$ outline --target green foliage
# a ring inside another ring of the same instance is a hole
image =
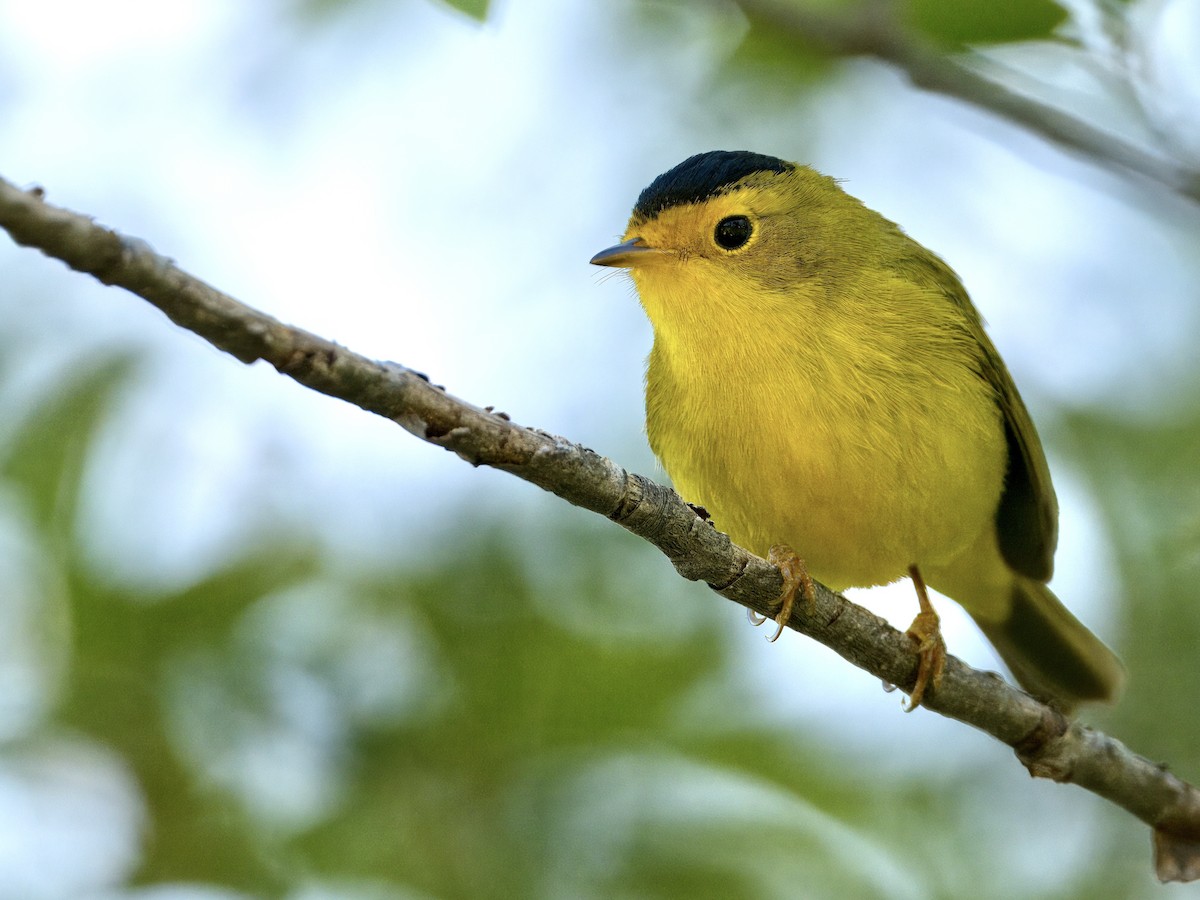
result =
[[[656,553],[611,524],[544,497],[536,522],[480,513],[486,504],[466,505],[440,538],[441,551],[414,562],[352,568],[311,541],[312,524],[275,520],[192,584],[151,589],[126,585],[88,553],[87,492],[103,490],[87,473],[139,367],[129,354],[116,353],[64,376],[0,423],[0,517],[32,546],[40,585],[28,647],[3,662],[38,657],[26,677],[43,681],[46,710],[0,744],[0,764],[65,735],[111,754],[129,773],[131,798],[147,815],[124,886],[191,883],[261,896],[498,897],[1089,897],[1146,895],[1150,883],[1145,826],[1073,789],[1030,781],[1003,747],[986,744],[986,765],[967,752],[946,766],[935,743],[984,739],[921,712],[902,719],[912,759],[904,760],[879,732],[900,705],[830,709],[789,719],[773,713],[769,699],[818,690],[800,679],[752,682],[739,613],[698,585],[682,583]],[[1200,419],[1190,413],[1139,422],[1094,409],[1069,414],[1055,437],[1091,488],[1111,537],[1124,620],[1117,645],[1132,675],[1126,700],[1102,722],[1119,737],[1194,781],[1200,777],[1200,671],[1190,663],[1200,639],[1200,606],[1193,601],[1200,567]],[[986,3],[911,0],[911,24],[946,46],[1047,37],[1063,19],[1063,9],[1043,0]],[[796,51],[768,30],[753,29],[724,70],[791,72],[730,88],[763,105],[834,70],[828,60]],[[1024,829],[1055,829],[1083,831],[1077,866],[1064,865],[1057,845],[1039,857]],[[373,5],[366,0],[304,0],[313,19]],[[16,642],[11,582],[0,593],[0,639]],[[482,21],[488,3],[446,2]],[[425,510],[389,509],[422,530]],[[661,10],[652,4],[627,18],[652,23]],[[841,661],[828,661],[846,681],[863,677]],[[1027,798],[1045,798],[1036,819],[1025,820]],[[1019,881],[1013,857],[1040,876]],[[90,790],[83,767],[75,792]],[[757,640],[754,653],[779,652]]]
[[[39,398],[36,409],[0,452],[0,477],[16,486],[34,526],[60,546],[71,537],[78,513],[79,500],[88,449],[94,440],[98,429],[115,398],[117,389],[129,375],[132,360],[126,356],[113,356],[73,374],[55,387],[48,396]]]
[[[955,833],[1006,783],[1028,784],[1001,752],[996,770],[899,776],[867,761],[884,750],[869,732],[850,750],[766,716],[742,675],[730,637],[740,618],[697,586],[678,581],[648,548],[602,521],[547,503],[548,523],[511,527],[465,510],[441,552],[416,564],[349,571],[279,524],[210,574],[180,589],[135,590],[115,582],[89,562],[78,516],[96,436],[136,366],[116,356],[40,399],[27,415],[10,419],[2,473],[7,491],[18,496],[68,599],[62,686],[49,716],[24,741],[65,731],[117,754],[130,771],[149,820],[131,884],[198,883],[267,896],[343,884],[376,896],[785,897],[800,883],[811,896],[956,896],[995,866],[994,851],[962,843]],[[1185,665],[1200,628],[1187,588],[1196,578],[1198,420],[1139,427],[1081,413],[1068,423],[1112,525],[1123,573],[1155,602],[1139,605],[1124,653],[1139,676],[1119,714],[1122,737],[1171,759],[1186,776],[1200,769],[1190,699],[1200,688]],[[1121,857],[1127,834],[1096,846],[1120,872],[1143,871],[1145,858]],[[1100,855],[1068,896],[1090,896],[1110,885]]]
[[[365,883],[434,896],[505,897],[586,893],[707,896],[746,892],[755,881],[753,847],[740,835],[739,817],[692,819],[678,787],[725,781],[748,796],[818,792],[814,771],[791,764],[810,753],[784,732],[760,731],[718,743],[684,715],[698,687],[730,678],[726,629],[707,617],[659,635],[645,613],[655,602],[618,600],[613,575],[650,551],[603,522],[580,527],[578,515],[556,523],[541,544],[569,552],[538,564],[565,566],[573,556],[585,560],[579,574],[549,580],[526,559],[511,529],[483,523],[446,537],[444,554],[417,567],[347,572],[283,530],[264,535],[212,573],[179,590],[136,590],[114,582],[89,561],[78,516],[96,436],[133,370],[128,359],[117,358],[64,385],[10,425],[3,474],[6,486],[26,500],[28,523],[45,548],[67,597],[63,684],[41,734],[67,731],[119,755],[133,777],[150,820],[132,883],[194,882],[272,896],[313,883]],[[862,879],[844,860],[830,866],[815,852],[803,865],[812,879],[852,887]],[[779,785],[760,784],[749,763],[765,754],[781,762]],[[702,589],[669,579],[672,604]],[[866,809],[865,790],[855,788],[853,805]],[[775,823],[780,836],[797,833],[797,825]]]
[[[1052,0],[998,0],[989,3],[972,0],[901,0],[884,4],[850,0],[792,0],[799,7],[816,16],[814,23],[825,22],[835,34],[845,28],[861,28],[864,19],[888,17],[868,24],[891,32],[907,26],[938,46],[957,51],[969,45],[983,45],[1051,38],[1067,17],[1066,9]],[[794,100],[797,91],[818,87],[835,69],[835,59],[824,49],[819,36],[822,28],[813,26],[812,44],[757,17],[753,6],[748,10],[749,28],[739,45],[722,67],[722,73],[734,68],[742,81],[751,79],[747,97],[761,104]],[[653,24],[657,9],[653,5],[643,10],[643,18]],[[722,79],[713,88],[724,87]],[[769,70],[771,78],[761,77]]]
[[[1066,19],[1067,9],[1051,0],[990,0],[984,3],[973,0],[903,0],[906,21],[927,37],[944,46],[953,47],[974,44],[992,44],[1049,38]]]
[[[1178,662],[1191,656],[1200,640],[1200,604],[1194,603],[1195,585],[1200,579],[1200,415],[1193,413],[1151,423],[1095,411],[1079,411],[1066,420],[1074,462],[1082,467],[1102,508],[1116,553],[1114,561],[1128,591],[1126,632],[1132,637],[1124,653],[1126,664],[1139,676],[1132,680],[1119,710],[1122,725],[1144,736],[1149,743],[1141,749],[1151,757],[1169,759],[1182,776],[1194,778],[1200,773],[1200,722],[1194,714],[1195,698],[1200,695],[1200,670]]]
[[[794,92],[798,87],[811,86],[828,76],[835,64],[829,56],[815,48],[798,46],[795,41],[778,30],[758,23],[752,17],[750,29],[726,64],[735,67],[743,73],[760,73],[766,69],[784,77],[768,79],[756,79],[754,86],[756,91],[775,89],[784,92]]]
[[[440,0],[445,4],[481,22],[486,21],[489,12],[490,0]]]
[[[898,0],[883,3],[860,0],[790,0],[798,7],[814,13],[834,26],[846,25],[854,27],[865,20],[874,26],[891,30],[903,23],[938,45],[952,49],[967,46],[1047,39],[1067,20],[1067,9],[1053,0],[991,0],[985,3],[974,0]],[[795,40],[757,22],[750,8],[752,29],[747,48],[748,57],[790,66],[798,65],[800,73],[810,69],[812,65],[802,47],[797,47]]]
[[[294,0],[293,15],[299,20],[319,24],[326,20],[364,12],[375,13],[370,7],[383,7],[387,5],[379,0]],[[486,22],[491,5],[490,0],[425,0],[463,14],[479,22]]]

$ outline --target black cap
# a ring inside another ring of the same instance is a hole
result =
[[[709,151],[691,157],[659,176],[641,192],[634,210],[635,215],[650,218],[673,206],[703,201],[722,192],[748,175],[763,171],[781,173],[794,169],[793,165],[775,157],[746,151]]]

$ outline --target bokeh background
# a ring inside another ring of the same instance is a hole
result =
[[[0,238],[0,898],[575,898],[728,897],[1044,898],[1200,896],[1196,886],[1158,887],[1151,876],[1149,829],[1094,796],[1030,778],[1002,745],[926,711],[901,714],[902,697],[794,633],[769,646],[735,606],[677,577],[656,551],[608,523],[495,471],[474,469],[381,420],[220,355],[134,297],[99,285]],[[1040,426],[1064,510],[1055,590],[1122,653],[1130,674],[1124,702],[1087,718],[1188,779],[1200,780],[1200,208],[1177,192],[1065,151],[977,106],[919,91],[890,65],[818,51],[746,16],[736,3],[633,0],[275,0],[265,3],[0,0],[0,175],[149,242],[197,275],[267,312],[371,355],[420,369],[458,395],[583,443],[636,470],[661,477],[641,434],[641,375],[651,336],[629,284],[586,264],[619,234],[638,191],[658,173],[701,149],[752,149],[814,164],[946,258],[962,275]],[[895,14],[894,32],[987,65],[1002,82],[1154,151],[1183,172],[1200,166],[1200,5],[1191,0],[1007,0],[805,4],[828,17]],[[965,615],[942,603],[950,649],[977,666],[999,666]],[[903,626],[914,608],[902,584],[855,597]]]

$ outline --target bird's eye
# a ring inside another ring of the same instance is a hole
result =
[[[741,215],[727,216],[719,221],[715,228],[714,239],[717,244],[724,249],[730,251],[738,249],[745,245],[752,235],[753,227],[748,217]]]

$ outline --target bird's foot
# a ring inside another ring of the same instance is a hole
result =
[[[909,572],[918,596],[920,611],[905,634],[917,641],[918,664],[917,675],[906,709],[909,713],[919,706],[929,685],[936,689],[940,684],[947,657],[947,649],[940,630],[940,619],[929,600],[925,584],[916,566],[910,566]]]
[[[777,640],[788,623],[798,594],[811,611],[816,601],[814,584],[802,559],[787,544],[775,544],[768,551],[767,561],[779,568],[784,580],[784,585],[779,598],[779,611],[773,618],[777,625],[776,631],[768,640],[772,642]],[[751,622],[757,625],[763,623],[766,619],[751,612]]]

